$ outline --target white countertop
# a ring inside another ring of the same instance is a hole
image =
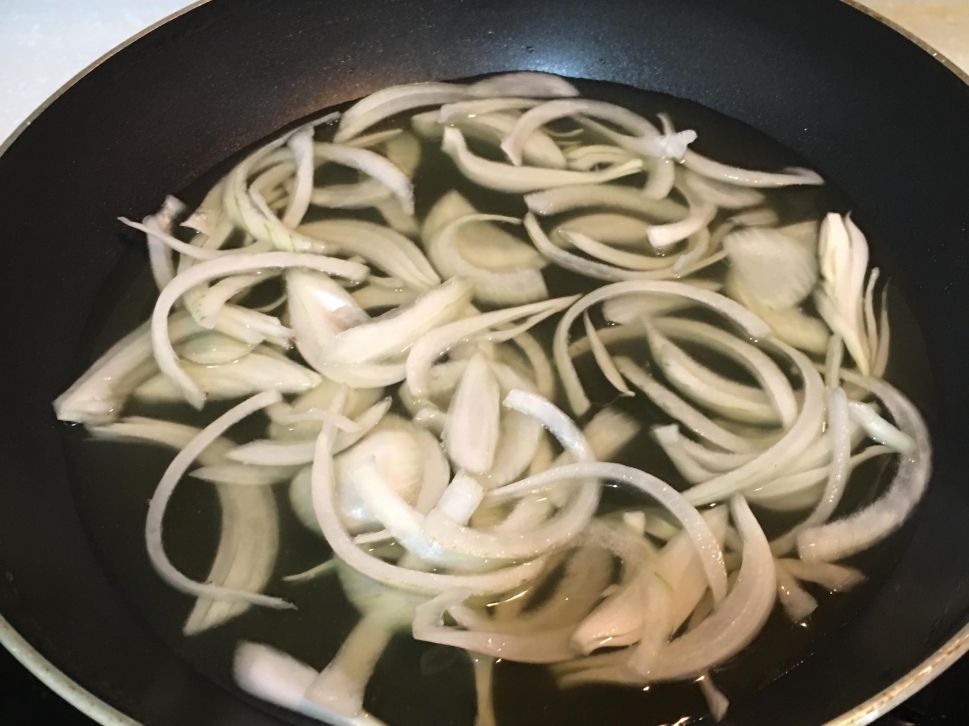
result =
[[[5,138],[39,105],[58,88],[95,59],[145,27],[191,3],[184,0],[0,0],[0,117],[0,140]],[[969,0],[860,0],[866,5],[918,36],[969,72]]]

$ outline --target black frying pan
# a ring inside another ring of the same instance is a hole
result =
[[[151,724],[270,724],[278,717],[199,676],[130,610],[92,551],[72,499],[71,472],[49,402],[86,366],[92,322],[117,296],[125,268],[115,215],[153,210],[164,192],[182,189],[207,169],[297,118],[395,82],[472,76],[500,70],[533,69],[627,84],[686,97],[746,122],[797,151],[847,194],[871,239],[879,262],[910,303],[924,331],[939,404],[932,421],[937,454],[931,490],[900,537],[898,560],[861,613],[758,695],[733,703],[730,723],[820,723],[882,694],[856,722],[913,691],[967,648],[969,609],[969,489],[965,481],[969,355],[962,323],[969,306],[969,90],[962,80],[913,44],[847,5],[831,1],[620,1],[597,4],[568,0],[393,1],[214,0],[161,26],[113,56],[72,86],[25,128],[0,158],[0,219],[3,371],[0,509],[0,610],[8,622],[1,639],[16,649],[24,638],[55,667],[124,714]],[[916,676],[911,671],[932,657],[936,669]],[[63,692],[71,687],[46,671]]]

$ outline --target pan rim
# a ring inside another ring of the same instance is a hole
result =
[[[33,646],[0,613],[0,644],[23,666],[56,694],[87,716],[103,726],[142,726],[140,722],[125,714],[82,686],[52,663]],[[962,628],[910,671],[865,701],[827,722],[826,726],[866,726],[887,713],[932,682],[969,651],[969,621]],[[194,0],[194,2],[162,18],[121,42],[87,65],[58,88],[29,114],[0,144],[0,157],[8,150],[35,119],[77,83],[108,60],[153,31],[175,19],[209,3],[212,0]],[[840,0],[841,2],[881,23],[928,53],[948,71],[969,86],[969,70],[964,70],[938,49],[873,9],[863,5],[857,0]]]

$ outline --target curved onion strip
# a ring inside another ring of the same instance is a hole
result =
[[[692,150],[687,150],[682,160],[683,165],[688,169],[704,177],[731,184],[747,187],[780,187],[798,185],[820,185],[824,180],[812,170],[800,168],[791,168],[783,172],[775,173],[749,170],[720,163],[703,156]]]
[[[769,329],[756,315],[727,298],[712,292],[683,283],[667,281],[635,281],[619,282],[604,286],[584,296],[567,310],[556,328],[553,341],[553,356],[568,397],[570,406],[576,413],[581,414],[588,410],[590,403],[582,387],[570,358],[568,348],[569,329],[575,320],[588,308],[609,299],[630,294],[664,294],[681,297],[714,309],[745,329],[748,334],[757,339],[769,334]]]
[[[636,280],[650,280],[667,277],[686,276],[698,270],[715,263],[724,258],[722,254],[712,256],[696,264],[693,268],[674,273],[670,266],[660,269],[648,271],[636,271],[620,268],[584,258],[562,249],[553,244],[542,229],[535,215],[530,212],[524,217],[524,226],[537,249],[550,260],[562,267],[586,276],[607,281]]]
[[[157,221],[157,216],[146,217],[147,222],[139,223],[122,216],[117,218],[120,222],[129,227],[144,233],[151,242],[159,242],[178,253],[195,259],[204,260],[213,259],[228,254],[238,254],[240,250],[212,250],[196,246],[182,241],[163,229]],[[162,285],[156,272],[156,282]]]
[[[858,569],[832,563],[822,562],[806,562],[799,559],[777,559],[778,564],[799,580],[817,583],[831,592],[845,592],[866,579]]]
[[[621,357],[616,360],[616,365],[622,375],[641,391],[659,408],[669,416],[708,441],[728,451],[743,453],[750,453],[761,448],[756,440],[737,435],[716,423],[656,380],[629,358]]]
[[[179,199],[169,195],[165,199],[159,211],[142,219],[142,223],[151,231],[147,235],[147,245],[151,272],[157,288],[162,289],[171,279],[175,273],[175,268],[169,251],[166,247],[165,240],[156,236],[155,231],[170,234],[174,226],[174,218],[181,215],[186,207]]]
[[[659,200],[667,198],[673,189],[676,181],[676,164],[672,158],[654,159],[649,171],[646,185],[642,188],[642,195],[650,199]]]
[[[479,267],[468,261],[462,253],[462,247],[466,248],[471,245],[462,245],[461,234],[469,224],[499,221],[520,224],[517,218],[486,214],[472,214],[453,220],[429,240],[428,253],[438,270],[448,277],[465,277],[474,283],[476,298],[486,303],[505,305],[531,302],[549,297],[541,271],[529,268],[504,271],[494,271]]]
[[[440,284],[440,278],[419,248],[407,237],[391,229],[365,221],[350,219],[324,219],[303,225],[298,229],[305,234],[324,241],[331,248],[350,255],[358,255],[388,275],[397,278],[404,284],[417,290],[424,291]]]
[[[664,250],[689,237],[709,225],[716,213],[717,207],[697,197],[692,191],[687,189],[682,192],[687,201],[689,206],[687,215],[681,220],[660,225],[651,226],[647,231],[647,238],[652,247],[658,250]]]
[[[566,231],[584,235],[612,250],[612,245],[642,247],[649,223],[632,215],[609,212],[595,212],[582,214],[571,218],[554,228],[550,236],[553,240],[558,238],[560,233]],[[588,254],[599,257],[593,252],[583,249]],[[617,264],[621,264],[615,260],[605,260]],[[638,258],[642,255],[633,255]]]
[[[495,145],[499,144],[515,125],[518,116],[508,113],[494,112],[486,114],[479,113],[474,116],[455,119],[451,122],[467,137]],[[536,132],[528,140],[523,151],[523,157],[531,166],[560,169],[566,168],[566,160],[558,145],[546,133]],[[423,119],[412,118],[415,129],[423,130],[425,138],[440,139],[443,135],[445,127],[438,121],[439,114],[432,111],[425,114]]]
[[[70,387],[54,400],[55,414],[59,420],[91,424],[108,423],[117,417],[127,397],[136,388],[155,373],[155,367],[152,361],[151,327],[147,323],[140,326],[117,342],[97,359]],[[171,316],[167,322],[167,334],[174,345],[198,333],[200,329],[190,316],[180,312]]]
[[[176,589],[189,594],[216,599],[239,600],[275,608],[291,608],[291,604],[278,598],[195,582],[177,570],[168,559],[162,543],[162,522],[167,505],[178,482],[198,455],[230,427],[253,413],[281,400],[280,394],[274,391],[268,391],[256,395],[237,405],[218,418],[197,434],[172,460],[162,477],[149,503],[145,529],[145,540],[150,560],[160,577]]]
[[[601,207],[639,215],[661,222],[668,222],[681,219],[687,213],[682,205],[669,199],[657,200],[650,199],[634,188],[616,185],[591,183],[564,186],[531,193],[525,196],[525,202],[531,212],[539,216],[549,216],[577,209],[584,209]]]
[[[349,329],[333,338],[326,352],[327,364],[342,365],[352,365],[369,362],[396,355],[401,355],[410,348],[415,341],[446,326],[464,310],[472,292],[470,283],[460,279],[452,279],[422,295],[410,305],[396,309],[368,322]]]
[[[198,480],[243,487],[259,487],[290,480],[296,472],[294,467],[255,466],[243,464],[228,463],[200,467],[190,472],[189,476]]]
[[[688,170],[683,175],[683,183],[699,198],[722,209],[739,209],[755,206],[764,202],[765,198],[763,193],[753,188],[737,186],[700,175]]]
[[[726,378],[700,363],[668,339],[648,319],[643,321],[653,358],[668,381],[683,394],[707,409],[734,420],[762,424],[776,424],[780,422],[778,414],[767,394],[760,389]]]
[[[436,106],[465,99],[470,95],[464,85],[432,82],[405,84],[382,89],[360,100],[344,112],[334,139],[338,143],[346,142],[372,126],[387,118],[407,111],[425,106]]]
[[[238,275],[221,279],[204,291],[198,299],[197,304],[187,304],[186,308],[200,326],[210,329],[214,328],[218,321],[219,314],[228,302],[234,297],[240,293],[251,288],[269,277],[258,273]]]
[[[711,478],[715,475],[699,463],[682,446],[683,439],[676,424],[653,427],[652,431],[653,437],[684,479],[691,484],[700,483]]]
[[[407,591],[435,595],[445,592],[462,589],[478,594],[491,594],[510,591],[536,578],[544,566],[544,560],[540,559],[482,574],[458,575],[441,574],[410,569],[386,562],[358,548],[346,530],[338,514],[331,448],[331,435],[325,427],[317,440],[312,472],[312,499],[319,526],[335,555],[354,570],[376,581]]]
[[[591,351],[596,362],[601,371],[610,384],[623,395],[630,396],[634,395],[625,382],[621,374],[617,369],[610,354],[601,340],[587,312],[583,312],[583,326],[590,343]]]
[[[782,506],[784,501],[798,494],[811,493],[813,498],[805,505],[797,506],[792,505],[790,509],[802,509],[817,503],[821,496],[821,486],[827,478],[830,468],[829,464],[816,467],[773,479],[768,482],[744,490],[744,494],[750,501],[772,509],[789,509]],[[850,457],[849,464],[851,470],[869,459],[894,453],[891,449],[883,446],[873,445]]]
[[[771,358],[752,344],[713,325],[697,321],[680,318],[658,318],[653,323],[656,328],[664,334],[675,339],[698,343],[727,357],[747,370],[758,382],[768,395],[784,426],[790,426],[796,417],[798,406],[791,386],[783,372]]]
[[[486,359],[479,353],[471,358],[455,391],[448,409],[443,438],[447,452],[456,466],[477,474],[483,474],[492,468],[499,438],[501,408],[499,383]]]
[[[566,97],[577,96],[579,92],[572,83],[557,75],[540,72],[528,71],[499,74],[489,77],[471,84],[466,88],[472,96],[501,96]]]
[[[455,525],[453,521],[437,516],[432,511],[424,523],[425,533],[449,550],[486,559],[504,559],[517,560],[530,558],[560,546],[576,537],[589,522],[599,502],[599,484],[594,480],[585,480],[577,488],[573,497],[553,519],[530,530],[497,534]],[[504,406],[539,420],[578,461],[593,461],[594,455],[581,432],[566,415],[545,399],[522,390],[513,390],[505,397]]]
[[[818,606],[817,600],[807,592],[787,570],[781,563],[776,563],[775,567],[777,594],[777,599],[783,607],[791,621],[796,623],[804,621]]]
[[[338,143],[316,143],[313,147],[314,158],[353,168],[378,181],[391,191],[400,201],[407,214],[413,214],[413,186],[407,175],[391,161],[375,152]],[[346,121],[346,114],[342,120]]]
[[[175,347],[179,356],[194,363],[202,365],[220,365],[238,360],[251,352],[255,346],[215,332],[205,332],[198,335],[194,335]]]
[[[566,157],[569,168],[581,171],[587,171],[592,170],[598,166],[605,166],[622,163],[637,158],[632,153],[612,145],[599,145],[580,146],[566,153]],[[528,158],[527,151],[528,145],[536,135],[542,132],[533,131],[526,142],[524,149],[524,161]]]
[[[580,232],[573,231],[570,227],[570,223],[565,223],[554,230],[562,239],[588,255],[597,258],[615,266],[642,271],[667,269],[672,267],[677,258],[676,256],[656,257],[614,249]]]
[[[259,466],[301,466],[312,462],[315,441],[291,440],[280,441],[257,439],[236,447],[227,453],[227,458],[238,463]],[[378,424],[390,407],[392,400],[388,397],[376,403],[362,413],[355,422],[357,426],[356,430],[348,431],[340,431],[334,436],[333,454],[338,453],[352,446],[359,441]],[[329,417],[323,422],[332,424],[333,419]]]
[[[870,405],[857,401],[850,401],[848,405],[848,412],[852,420],[863,428],[870,438],[892,449],[898,453],[905,456],[911,455],[915,448],[915,443],[910,436],[896,428],[879,415]]]
[[[828,520],[840,502],[851,472],[851,438],[849,424],[849,405],[847,396],[842,388],[828,390],[827,399],[827,419],[826,434],[830,437],[831,457],[827,479],[821,498],[809,516],[783,535],[772,541],[771,547],[776,557],[785,554],[795,547],[798,533]]]
[[[579,184],[597,184],[638,173],[642,167],[642,161],[634,160],[606,170],[585,172],[537,167],[518,167],[477,156],[469,150],[462,134],[457,128],[447,127],[444,131],[442,149],[451,157],[462,174],[473,182],[488,188],[510,193],[525,193],[543,189]]]
[[[733,492],[757,483],[763,476],[772,476],[800,454],[818,435],[821,430],[824,410],[823,382],[809,359],[798,351],[784,344],[775,341],[770,343],[786,354],[797,367],[803,382],[803,404],[796,420],[775,443],[745,464],[739,467],[693,487],[684,494],[688,500],[697,505],[719,500]]]
[[[918,411],[912,403],[893,387],[884,381],[858,376],[845,370],[845,379],[870,391],[883,402],[899,428],[915,442],[913,453],[901,457],[898,469],[887,491],[877,500],[865,508],[845,518],[804,530],[798,534],[797,545],[801,558],[807,561],[840,559],[870,547],[901,526],[923,494],[931,472],[931,447],[927,429]]]
[[[477,315],[441,326],[429,332],[413,345],[408,355],[406,363],[406,376],[408,387],[414,395],[419,397],[425,395],[428,384],[430,368],[434,361],[456,344],[490,328],[532,315],[552,314],[562,309],[576,300],[575,296],[553,299]]]
[[[677,519],[688,533],[702,561],[711,590],[718,601],[726,592],[726,572],[723,562],[723,554],[712,531],[697,510],[677,491],[651,474],[621,464],[594,462],[585,462],[560,466],[492,491],[488,495],[494,502],[540,492],[554,486],[560,482],[586,476],[603,478],[627,484],[653,497]]]
[[[442,105],[438,111],[433,113],[440,124],[459,123],[461,119],[530,108],[538,105],[539,101],[530,98],[510,97],[499,97],[461,101]]]
[[[391,197],[393,193],[377,180],[373,179],[366,179],[362,181],[345,184],[333,184],[312,189],[310,199],[311,204],[319,207],[341,209],[355,209],[371,207],[377,203]]]
[[[591,116],[612,122],[638,135],[648,134],[655,135],[655,127],[637,114],[624,107],[606,102],[586,99],[552,100],[530,109],[519,118],[515,126],[502,142],[501,147],[510,161],[517,166],[521,165],[523,147],[533,132],[554,121],[562,118],[580,115]]]
[[[199,263],[178,274],[159,294],[152,313],[151,331],[154,353],[159,369],[179,386],[188,401],[198,409],[204,404],[205,396],[186,372],[180,366],[168,334],[168,315],[173,304],[187,290],[219,277],[264,269],[302,267],[355,280],[361,279],[367,275],[367,268],[355,263],[319,255],[281,252],[267,252],[233,256]]]
[[[308,210],[313,185],[314,157],[313,138],[314,130],[311,125],[300,129],[289,137],[287,144],[292,152],[296,167],[295,182],[281,221],[286,227],[293,228],[299,224]]]

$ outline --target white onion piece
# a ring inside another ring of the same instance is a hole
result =
[[[242,464],[227,463],[200,467],[190,472],[189,476],[202,481],[246,487],[258,487],[277,483],[291,479],[295,470],[291,467],[254,466]]]
[[[542,72],[525,71],[494,75],[466,86],[469,94],[480,97],[490,96],[566,97],[577,96],[579,92],[572,83],[559,76]]]
[[[376,179],[366,179],[359,182],[343,184],[332,184],[325,187],[317,187],[312,189],[310,199],[312,205],[326,208],[345,209],[355,209],[371,207],[377,203],[392,196],[392,192]]]
[[[343,113],[338,130],[334,136],[336,142],[346,142],[372,126],[387,118],[407,111],[425,106],[436,106],[465,99],[470,95],[464,86],[458,84],[442,83],[412,83],[382,89],[357,102]]]
[[[117,218],[122,224],[142,232],[145,234],[150,243],[159,243],[180,254],[196,259],[202,260],[213,259],[228,254],[238,254],[240,250],[231,250],[223,251],[207,249],[183,242],[161,227],[154,216],[145,217],[146,222],[142,223],[136,222],[122,216]],[[156,273],[156,283],[161,284],[160,279],[165,276]]]
[[[879,415],[870,405],[857,401],[852,401],[847,404],[850,417],[863,428],[870,438],[892,449],[903,456],[909,456],[914,452],[916,445],[911,437],[891,424]]]
[[[220,313],[231,299],[269,277],[259,273],[232,276],[220,280],[204,290],[200,290],[198,296],[187,297],[183,299],[184,306],[200,326],[211,329],[217,325]]]
[[[476,703],[475,726],[498,726],[494,710],[493,699],[493,676],[496,659],[492,657],[476,655],[471,655],[476,695]]]
[[[779,439],[744,465],[720,475],[708,481],[693,487],[685,493],[687,499],[697,505],[719,500],[733,492],[757,483],[763,477],[772,477],[802,452],[818,435],[821,430],[824,410],[823,382],[809,359],[798,351],[778,342],[770,343],[787,355],[796,366],[803,383],[803,401],[797,418]]]
[[[712,160],[692,150],[687,150],[682,160],[683,165],[688,169],[704,177],[727,183],[745,187],[766,188],[802,185],[820,185],[824,180],[816,173],[810,170],[801,168],[790,168],[781,172],[771,172],[755,171],[727,165]]]
[[[764,194],[758,190],[753,188],[737,186],[700,175],[687,170],[683,176],[683,182],[689,188],[700,198],[720,208],[727,209],[739,209],[755,206],[764,202],[765,198]]]
[[[313,139],[314,130],[311,125],[300,129],[289,137],[287,145],[292,152],[294,162],[296,166],[295,183],[281,220],[286,227],[295,228],[302,220],[308,210],[313,184],[314,158]]]
[[[610,328],[602,332],[603,336],[641,337],[642,331],[637,324],[636,328],[627,327],[632,323],[637,323],[644,316],[658,320],[662,316],[693,305],[693,301],[673,295],[655,294],[644,294],[640,295],[626,295],[606,300],[602,307],[603,318],[622,327]],[[705,279],[694,279],[689,282],[692,286],[716,292],[720,290],[719,284]],[[573,356],[585,351],[586,346],[580,346],[571,352]]]
[[[680,436],[679,429],[675,423],[666,425],[654,427],[652,431],[653,437],[684,479],[692,485],[713,478],[714,474],[693,458],[682,446],[683,437]]]
[[[530,212],[524,217],[524,226],[536,248],[549,259],[560,266],[586,276],[608,281],[637,280],[651,280],[665,277],[685,276],[699,269],[719,261],[720,257],[711,257],[697,264],[691,269],[675,274],[668,265],[660,269],[645,271],[635,271],[613,266],[585,258],[566,251],[553,244],[542,229],[534,214]]]
[[[790,426],[796,417],[798,405],[789,381],[776,363],[767,355],[755,346],[739,337],[710,324],[681,318],[661,319],[654,320],[653,325],[664,334],[678,340],[684,340],[701,344],[727,357],[744,368],[753,376],[768,395],[784,426]]]
[[[193,336],[176,346],[176,350],[179,356],[199,365],[216,365],[233,362],[252,352],[254,345],[214,332],[206,332],[201,334]]]
[[[221,522],[218,549],[205,581],[229,588],[254,592],[260,591],[268,581],[275,566],[279,543],[277,507],[271,492],[260,488],[242,488],[231,486],[215,486],[219,501]],[[94,436],[101,439],[146,441],[179,450],[188,445],[199,432],[195,427],[170,422],[139,417],[130,417],[116,423],[88,428]],[[246,611],[251,605],[244,601],[199,597],[183,626],[184,635],[194,635],[217,626]],[[216,438],[199,454],[198,460],[207,466],[221,466],[225,460],[224,455],[233,445],[228,439]]]
[[[169,338],[167,321],[170,309],[185,291],[219,277],[264,269],[301,267],[356,280],[366,277],[367,269],[362,265],[319,255],[281,252],[267,252],[232,256],[199,263],[178,274],[160,293],[155,304],[151,321],[152,342],[156,361],[160,370],[177,384],[188,401],[198,409],[203,405],[205,397],[188,374],[180,366]]]
[[[759,304],[756,298],[745,290],[731,269],[727,274],[725,287],[728,295],[747,307],[764,320],[779,339],[799,349],[816,354],[824,354],[827,348],[829,337],[829,330],[823,321],[806,314],[798,308],[774,310]]]
[[[572,296],[548,300],[477,315],[443,325],[430,331],[414,344],[408,355],[406,363],[406,373],[407,385],[412,393],[419,397],[425,394],[429,378],[429,371],[433,362],[456,344],[491,328],[514,321],[527,316],[553,314],[574,302],[576,298]]]
[[[444,491],[433,510],[460,524],[467,524],[484,498],[484,489],[475,478],[459,472]]]
[[[288,440],[281,441],[256,439],[233,449],[227,454],[228,458],[239,463],[263,466],[300,466],[312,462],[314,441]],[[360,415],[356,422],[360,427],[354,431],[341,431],[336,434],[334,442],[334,454],[352,446],[366,435],[381,419],[390,407],[392,400],[388,397],[370,407]]]
[[[548,292],[541,271],[533,269],[524,269],[509,271],[494,271],[477,266],[469,262],[461,252],[472,245],[462,244],[462,234],[469,224],[498,221],[520,224],[517,218],[486,214],[470,214],[452,221],[430,239],[427,246],[428,254],[438,270],[447,277],[464,277],[474,284],[476,298],[482,302],[502,305],[519,304],[547,298]]]
[[[801,587],[797,580],[778,562],[775,567],[777,594],[777,598],[791,620],[796,623],[804,621],[818,606],[817,600]]]
[[[243,641],[236,649],[233,667],[233,675],[236,682],[242,689],[261,699],[290,710],[300,709],[304,693],[317,676],[317,672],[311,667],[269,646]]]
[[[486,114],[479,113],[474,116],[454,119],[451,123],[456,126],[466,137],[475,139],[498,146],[501,141],[514,127],[518,116],[508,113],[493,112]],[[523,150],[523,159],[531,165],[539,167],[561,169],[566,168],[566,160],[558,145],[548,135],[538,131],[530,136]],[[415,127],[423,130],[426,138],[439,139],[443,137],[445,127],[438,122],[438,114],[430,111],[427,115],[430,123],[421,123],[416,117],[412,120]]]
[[[420,293],[416,290],[400,288],[395,289],[369,284],[352,291],[351,296],[359,307],[365,310],[372,310],[382,308],[398,307],[412,303]]]
[[[408,212],[397,197],[390,197],[375,203],[374,207],[389,227],[396,232],[407,237],[417,237],[419,230],[417,219],[412,212]]]
[[[550,236],[555,239],[558,233],[566,230],[570,232],[584,235],[610,247],[614,245],[626,247],[631,246],[641,246],[646,238],[648,223],[631,215],[608,212],[588,213],[573,217],[555,228]]]
[[[648,170],[647,182],[642,189],[643,196],[656,200],[661,200],[667,198],[675,186],[676,178],[676,166],[673,158],[656,158]]]
[[[104,353],[65,391],[53,401],[55,413],[59,420],[90,424],[102,424],[116,419],[130,392],[154,374],[155,367],[152,361],[152,349],[149,324],[144,324],[122,338]],[[200,332],[200,327],[185,313],[175,313],[168,321],[168,338],[176,344]]]
[[[583,480],[572,498],[551,521],[527,531],[498,534],[459,526],[447,519],[429,514],[424,523],[425,533],[449,550],[486,559],[500,559],[518,560],[534,557],[562,545],[576,537],[589,522],[599,502],[599,486],[595,480]],[[535,394],[520,390],[515,390],[506,395],[504,406],[539,420],[578,461],[591,461],[595,457],[580,431],[570,419],[550,402]]]
[[[858,569],[832,563],[822,562],[808,562],[798,559],[785,559],[777,560],[778,564],[799,580],[812,582],[820,585],[831,592],[841,592],[846,591],[865,580],[865,576]]]
[[[557,227],[554,233],[558,233],[562,239],[588,255],[599,259],[616,266],[636,270],[659,270],[671,268],[676,260],[675,256],[663,257],[657,257],[620,250],[616,250],[580,232],[576,232],[572,230],[569,222]]]
[[[621,464],[593,462],[581,462],[557,467],[489,492],[489,498],[496,501],[537,493],[554,486],[559,482],[589,476],[602,478],[627,484],[653,497],[679,521],[688,533],[702,561],[708,582],[715,597],[719,600],[726,592],[726,575],[722,552],[711,530],[700,514],[681,494],[664,482],[645,472]]]
[[[846,380],[869,390],[884,403],[899,429],[915,442],[913,453],[900,457],[900,463],[889,488],[878,500],[848,517],[799,532],[797,540],[798,552],[805,561],[827,561],[840,559],[870,547],[901,526],[923,494],[931,472],[931,447],[927,429],[918,411],[913,404],[893,387],[883,381],[853,375],[845,371]]]
[[[324,427],[317,441],[312,472],[312,501],[320,528],[336,556],[354,570],[372,579],[402,590],[432,595],[462,589],[478,594],[490,594],[510,591],[534,579],[544,567],[544,559],[539,559],[481,574],[455,575],[413,570],[386,562],[358,548],[344,527],[337,512],[330,433]]]
[[[413,214],[413,186],[407,175],[391,161],[371,150],[358,148],[338,143],[316,143],[313,147],[313,153],[316,159],[339,164],[353,168],[378,181],[391,191],[399,200],[404,210],[409,214]]]
[[[568,353],[568,337],[570,327],[582,312],[594,305],[609,299],[629,294],[667,294],[681,297],[714,309],[745,329],[748,334],[757,339],[769,334],[769,329],[760,319],[745,308],[722,296],[703,289],[679,282],[634,280],[615,283],[601,287],[583,297],[566,311],[556,328],[553,343],[553,356],[568,397],[570,406],[576,413],[581,414],[588,410],[590,403],[582,387]]]
[[[293,400],[292,404],[269,407],[266,411],[271,421],[268,431],[271,439],[312,439],[316,437],[324,420],[334,420],[334,415],[327,410],[334,399],[344,393],[342,385],[324,378],[318,386]],[[379,388],[355,388],[346,392],[347,398],[344,417],[353,421],[384,397],[384,389]],[[369,419],[356,421],[354,430],[358,431],[366,425]],[[351,430],[344,426],[343,430]]]
[[[653,358],[668,381],[681,393],[707,409],[733,420],[761,424],[774,424],[781,423],[778,414],[767,394],[762,390],[727,378],[704,366],[667,338],[649,320],[643,320]]]
[[[647,396],[662,411],[706,440],[728,451],[743,453],[750,453],[761,448],[757,441],[740,436],[721,426],[657,381],[642,368],[629,358],[621,357],[616,360],[616,365],[622,375]]]
[[[568,168],[581,171],[587,171],[592,170],[599,166],[606,166],[623,163],[632,159],[637,158],[632,153],[612,145],[600,145],[592,144],[578,147],[567,152],[566,156]],[[542,132],[532,131],[525,145],[523,160],[527,161],[527,147],[534,137]]]
[[[795,547],[798,533],[804,530],[823,523],[829,519],[840,502],[851,472],[851,437],[849,425],[849,404],[847,396],[842,388],[829,389],[827,396],[827,410],[826,433],[829,438],[831,451],[828,475],[821,498],[809,516],[783,535],[771,542],[772,551],[778,556],[785,554]]]
[[[665,250],[695,234],[702,229],[708,226],[716,214],[717,208],[713,205],[697,196],[691,190],[687,189],[682,192],[688,203],[688,213],[683,219],[659,225],[651,226],[647,231],[647,238],[652,247],[658,250]]]
[[[410,305],[396,309],[368,322],[350,329],[334,337],[326,352],[326,363],[332,365],[352,365],[374,361],[394,355],[399,355],[410,349],[414,342],[430,332],[435,332],[456,318],[463,310],[471,296],[471,286],[466,280],[452,279],[422,295]]]
[[[496,97],[461,101],[442,105],[439,110],[430,112],[440,124],[456,123],[463,119],[530,108],[537,105],[541,102],[531,98],[509,97]]]
[[[598,184],[637,173],[642,169],[642,163],[637,159],[607,170],[585,172],[537,167],[518,167],[477,156],[468,149],[463,136],[457,128],[449,127],[444,130],[442,148],[454,161],[460,172],[471,181],[488,188],[510,193],[525,193],[543,189],[579,184]]]
[[[487,631],[461,630],[444,624],[444,614],[450,611],[453,617],[456,608],[468,598],[469,593],[463,589],[444,593],[417,607],[413,623],[412,634],[415,640],[431,642],[465,649],[471,652],[517,662],[532,663],[550,663],[571,659],[575,654],[569,643],[568,638],[572,625],[547,630],[539,630],[528,633],[510,633]]]
[[[775,230],[759,228],[746,228],[731,232],[724,239],[722,244],[727,252],[728,259],[739,282],[749,294],[755,297],[762,306],[773,309],[786,309],[798,305],[811,293],[818,279],[817,260],[813,251],[805,248],[799,241]]]
[[[274,390],[284,394],[303,393],[320,383],[320,377],[313,371],[285,358],[276,357],[257,350],[233,362],[215,365],[200,365],[189,362],[181,362],[181,369],[189,378],[206,399],[223,400],[243,397],[265,390]],[[132,395],[143,401],[169,402],[182,400],[182,390],[169,377],[159,374],[149,379],[136,388]]]
[[[148,228],[147,237],[147,243],[150,267],[156,286],[160,290],[171,280],[175,272],[175,268],[169,251],[166,247],[165,241],[154,232],[170,233],[174,226],[174,218],[181,215],[184,211],[184,204],[174,196],[168,195],[164,200],[161,208],[154,214],[146,217],[141,221]]]
[[[275,608],[291,608],[291,604],[278,598],[193,581],[175,568],[166,555],[162,541],[162,522],[167,505],[178,482],[191,464],[204,449],[219,438],[228,428],[255,412],[281,400],[280,394],[274,391],[268,391],[256,395],[237,405],[218,418],[197,434],[174,458],[165,471],[150,501],[145,529],[145,540],[150,560],[159,576],[177,590],[190,594],[214,599],[239,600]]]
[[[478,474],[483,474],[492,468],[499,438],[500,404],[500,393],[498,381],[486,359],[480,354],[476,354],[469,362],[449,406],[443,437],[447,452],[456,466]]]
[[[611,356],[599,336],[587,312],[583,312],[583,323],[586,335],[589,340],[592,354],[600,370],[609,383],[618,391],[625,396],[633,396],[634,394],[626,384],[621,374],[617,369]]]
[[[746,497],[751,501],[761,506],[776,510],[784,510],[803,509],[817,504],[821,497],[821,487],[828,477],[830,464],[775,478],[766,483],[759,484],[744,491]],[[871,446],[849,458],[849,467],[851,471],[863,462],[876,457],[893,453],[891,449],[881,446]],[[795,497],[800,494],[810,494],[805,504]]]
[[[347,254],[358,255],[374,266],[417,290],[426,290],[440,283],[439,277],[422,252],[410,239],[396,231],[368,222],[349,219],[327,219],[305,224],[299,230],[325,242],[329,247]]]
[[[525,201],[530,211],[539,216],[548,216],[573,210],[600,207],[645,216],[660,223],[682,219],[686,211],[683,206],[669,199],[657,200],[650,199],[634,188],[616,185],[592,183],[581,183],[531,193],[525,196]]]
[[[296,347],[305,360],[315,369],[320,370],[325,366],[327,349],[336,335],[352,327],[365,323],[370,318],[359,307],[345,289],[326,275],[301,269],[290,269],[285,274],[290,324],[294,330]]]

